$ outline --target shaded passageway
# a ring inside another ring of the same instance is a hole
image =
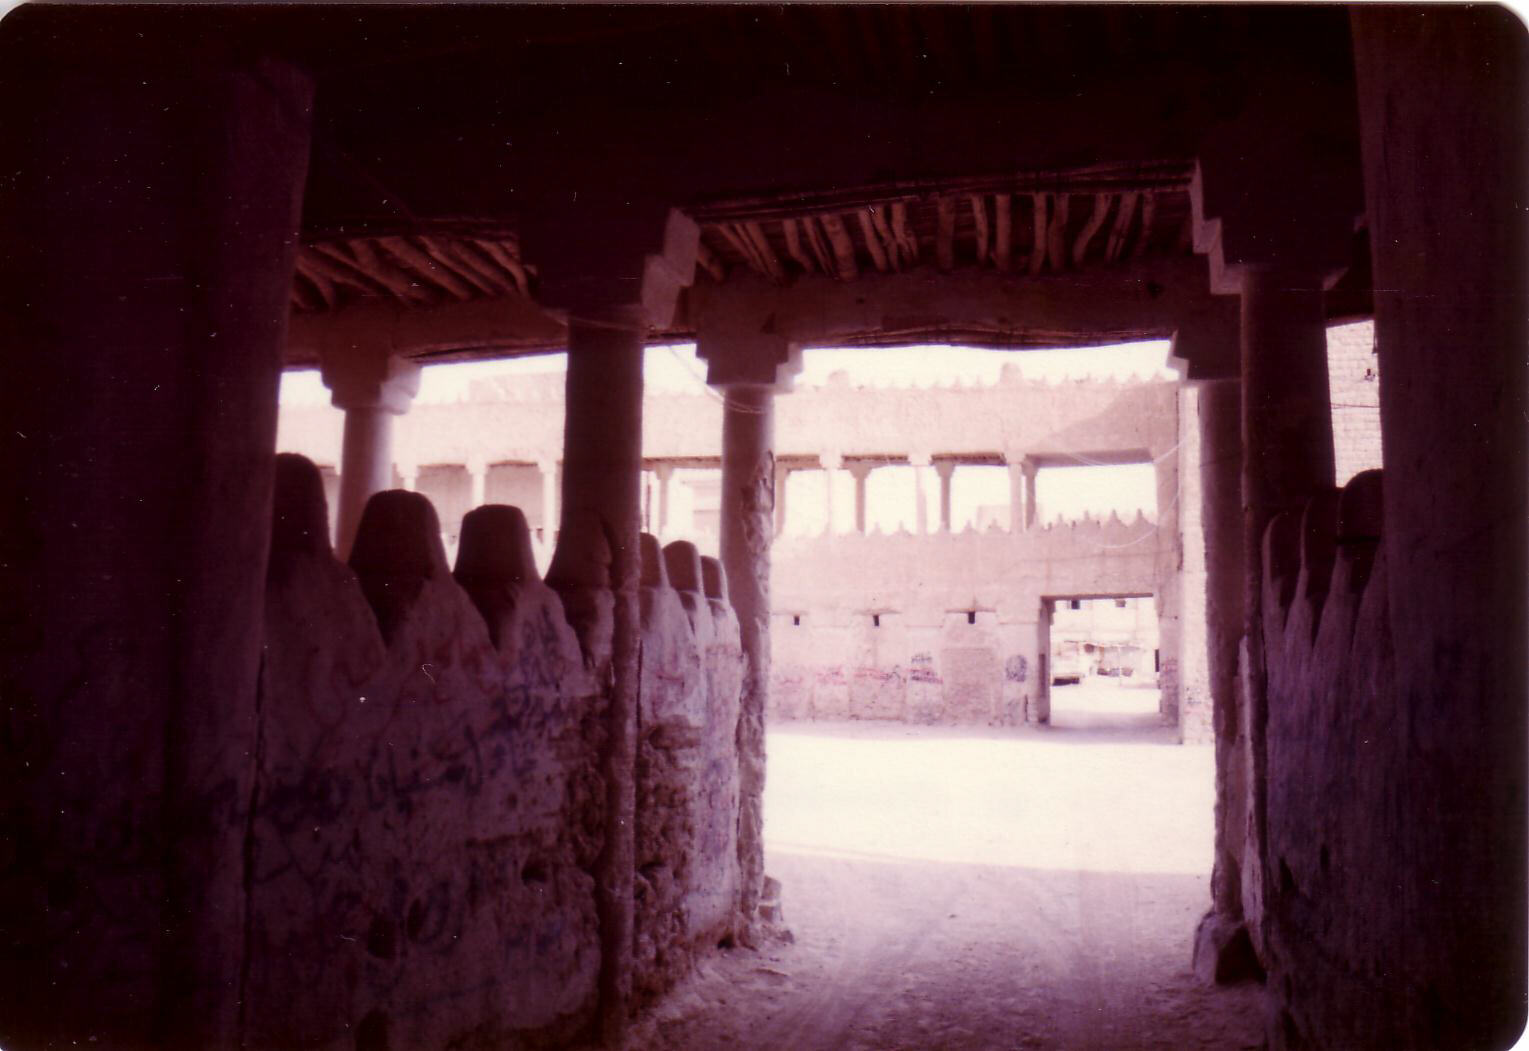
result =
[[[719,954],[676,990],[634,1034],[633,1047],[782,1049],[1235,1048],[1259,1046],[1262,986],[1210,988],[1195,982],[1189,968],[1191,930],[1205,900],[1212,854],[1213,756],[1209,747],[1172,747],[1173,728],[984,730],[857,723],[819,724],[776,729],[768,739],[772,775],[766,797],[767,869],[782,881],[785,919],[796,941]]]

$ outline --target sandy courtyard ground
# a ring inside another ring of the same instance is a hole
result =
[[[1057,689],[1053,727],[1000,730],[915,727],[881,723],[792,723],[771,729],[766,807],[767,872],[782,881],[785,919],[795,941],[714,954],[633,1030],[630,1048],[930,1051],[934,1049],[1242,1049],[1262,1044],[1262,987],[1211,990],[1197,984],[1189,970],[1193,928],[1207,906],[1212,850],[1213,762],[1211,748],[1173,745],[1174,731],[1158,726],[1156,691],[1106,682]]]

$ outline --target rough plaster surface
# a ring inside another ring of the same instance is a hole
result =
[[[283,456],[268,594],[255,814],[250,831],[251,908],[247,950],[249,1042],[252,1047],[365,1047],[520,1046],[530,1039],[567,1039],[592,1016],[599,955],[592,871],[603,839],[604,788],[596,765],[594,681],[556,593],[534,577],[523,517],[512,508],[486,507],[468,515],[455,579],[447,573],[433,510],[422,496],[397,491],[379,494],[367,506],[350,569],[329,553],[319,473],[302,458]],[[644,687],[642,694],[650,791],[639,803],[639,824],[663,871],[640,873],[638,887],[657,890],[650,954],[638,956],[640,989],[671,981],[690,944],[724,936],[734,923],[736,769],[731,750],[741,658],[729,611],[698,593],[645,588]]]
[[[721,664],[743,660],[736,636],[718,642],[711,609],[702,592],[699,556],[689,543],[675,543],[660,556],[656,539],[643,535],[645,586],[641,589],[642,639],[638,723],[635,946],[636,992],[640,999],[667,989],[688,967],[695,951],[732,934],[737,901],[736,817],[738,809],[738,769],[733,745],[739,677],[720,677]],[[678,562],[686,588],[683,592],[668,585],[666,562]],[[718,697],[713,691],[717,685],[734,687],[730,697]]]

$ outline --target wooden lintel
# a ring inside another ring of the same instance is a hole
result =
[[[1111,194],[1095,194],[1094,207],[1089,219],[1075,240],[1072,251],[1072,262],[1075,267],[1081,265],[1086,257],[1090,243],[1103,225],[1107,217],[1111,202]]]
[[[943,272],[948,272],[954,268],[954,255],[955,213],[956,203],[953,198],[946,196],[936,197],[937,220],[936,249],[937,267]]]

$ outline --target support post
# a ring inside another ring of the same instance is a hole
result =
[[[836,451],[829,451],[820,454],[820,463],[824,474],[825,496],[825,533],[833,536],[836,532],[836,509],[835,484],[837,473],[842,467],[843,459]]]
[[[867,532],[866,509],[866,488],[868,476],[874,468],[871,464],[861,461],[852,461],[846,466],[855,480],[855,531],[863,536]]]
[[[342,559],[347,558],[367,500],[375,493],[392,488],[392,434],[394,417],[406,412],[419,386],[420,368],[416,363],[385,354],[345,345],[325,353],[321,363],[321,374],[332,395],[332,404],[345,412],[337,519],[336,554]]]
[[[667,536],[670,523],[670,495],[674,464],[660,463],[652,469],[658,483],[658,508],[656,530],[657,535],[661,537]]]
[[[916,531],[918,535],[928,535],[928,518],[926,488],[926,473],[931,461],[929,454],[922,452],[909,453],[909,462],[914,473],[915,516]]]
[[[1026,497],[1027,478],[1024,467],[1025,459],[1022,453],[1006,453],[1005,458],[1008,473],[1010,494],[1010,507],[1009,530],[1012,534],[1026,530],[1025,516],[1028,504]]]
[[[745,673],[736,736],[739,770],[739,803],[737,851],[740,872],[739,937],[751,944],[760,921],[759,906],[764,877],[762,805],[765,773],[765,717],[770,679],[770,555],[775,511],[774,400],[776,392],[789,389],[790,376],[800,368],[800,350],[774,333],[738,327],[736,317],[725,313],[703,318],[698,326],[698,355],[708,361],[708,382],[724,389],[720,541],[720,552],[740,630],[745,659]]]
[[[1035,528],[1038,516],[1036,481],[1038,466],[1033,459],[1027,457],[1023,459],[1021,468],[1024,480],[1024,530],[1028,531]]]
[[[939,477],[940,487],[939,496],[940,532],[949,534],[952,530],[951,493],[953,472],[957,465],[955,461],[947,459],[933,461],[933,465]]]
[[[601,769],[606,791],[605,838],[596,866],[596,903],[600,932],[599,1017],[602,1042],[612,1048],[624,1045],[633,975],[637,706],[639,683],[640,480],[643,337],[648,328],[671,322],[680,288],[692,281],[700,233],[694,222],[672,208],[593,184],[580,199],[557,186],[540,186],[536,206],[527,210],[521,234],[527,258],[541,266],[540,299],[569,317],[569,352],[565,408],[561,529],[546,581],[568,597],[608,591],[612,618],[608,667],[596,669],[606,705]],[[609,550],[608,577],[599,563]]]
[[[723,421],[721,536],[721,559],[728,578],[729,592],[739,621],[746,666],[737,737],[740,772],[739,856],[742,892],[741,911],[746,920],[754,918],[763,878],[762,805],[765,771],[764,719],[770,671],[770,619],[769,582],[774,500],[773,481],[774,393],[769,387],[741,386],[728,387]]]
[[[555,542],[559,520],[559,483],[558,460],[550,457],[540,460],[537,465],[542,489],[541,530],[540,545],[550,553]]]

